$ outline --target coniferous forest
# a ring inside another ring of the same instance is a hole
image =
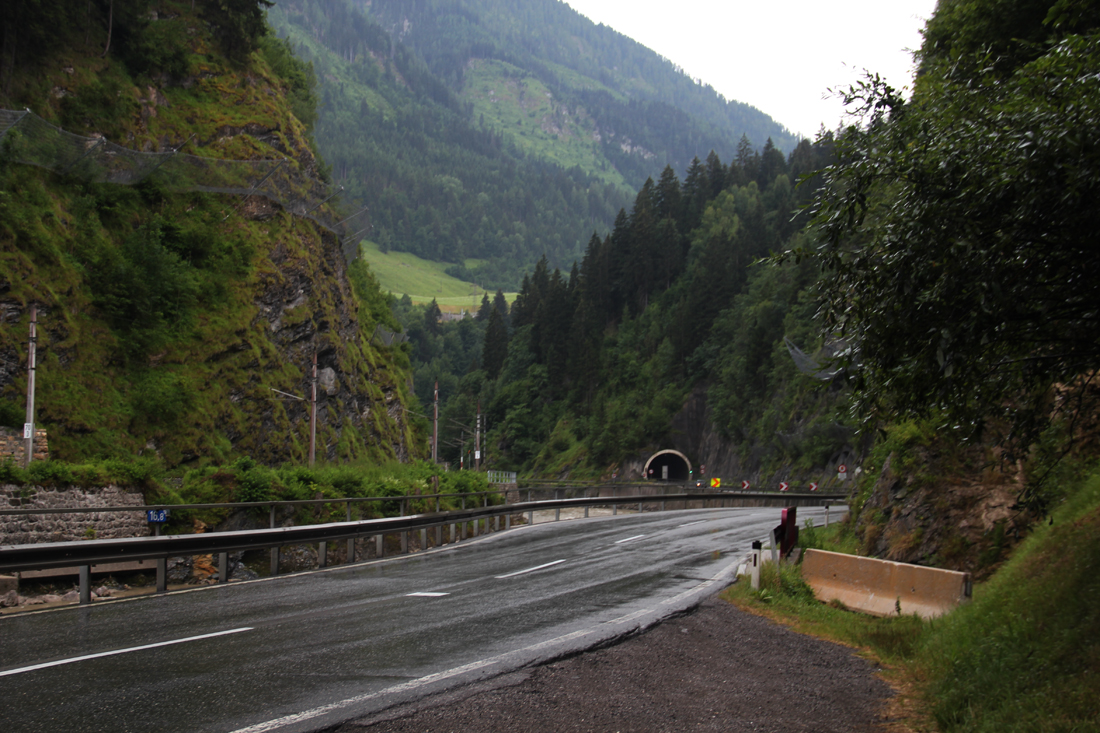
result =
[[[393,249],[452,264],[451,274],[493,289],[516,290],[524,272],[544,255],[553,266],[566,268],[582,255],[593,230],[605,233],[645,180],[669,165],[680,171],[712,150],[731,158],[743,137],[759,146],[769,140],[789,152],[796,142],[788,132],[758,110],[725,99],[691,79],[651,51],[605,27],[595,25],[556,0],[535,3],[487,2],[364,3],[353,0],[286,0],[268,12],[273,27],[315,69],[319,102],[316,137],[334,182],[344,187],[349,206],[369,206],[371,227],[364,235],[385,251]]]
[[[822,342],[812,320],[816,307],[811,294],[819,272],[808,263],[769,267],[761,259],[806,242],[804,204],[814,196],[815,172],[832,161],[833,139],[828,133],[815,142],[803,141],[788,158],[769,146],[760,154],[746,147],[726,166],[714,152],[704,161],[694,160],[681,180],[670,167],[643,184],[629,213],[621,210],[609,235],[591,237],[584,254],[568,271],[551,267],[544,256],[525,277],[510,312],[485,300],[475,319],[439,323],[431,308],[414,308],[408,300],[396,305],[409,335],[418,397],[423,405],[430,403],[435,382],[441,384],[441,457],[457,463],[461,450],[473,450],[471,425],[480,403],[487,422],[486,456],[495,465],[544,472],[610,472],[619,461],[669,438],[673,419],[693,390],[702,389],[713,408],[716,426],[756,466],[794,464],[806,469],[821,465],[852,437],[834,385],[800,376],[784,345],[785,335],[812,353]]]

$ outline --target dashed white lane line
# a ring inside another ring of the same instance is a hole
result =
[[[703,523],[710,520],[699,520],[687,523],[678,525],[678,528],[686,527],[698,524]]]
[[[406,594],[406,596],[411,597],[440,597],[449,595],[449,592],[415,592]]]
[[[162,647],[243,632],[252,630],[252,626],[240,628],[196,636],[160,642],[134,647],[115,650],[54,661],[4,671],[0,671],[0,677],[12,675],[72,663],[110,656]]]
[[[495,576],[496,579],[503,579],[512,577],[532,572],[556,565],[565,562],[565,559],[561,559],[554,561],[530,568],[499,576]]]
[[[615,544],[621,544],[625,543],[645,537],[647,535],[641,534],[616,541]]]

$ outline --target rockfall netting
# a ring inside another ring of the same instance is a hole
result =
[[[310,219],[336,235],[349,262],[357,255],[358,236],[368,227],[365,209],[343,219],[325,205],[342,191],[302,173],[296,161],[289,158],[277,160],[226,160],[195,156],[176,152],[143,152],[125,148],[100,137],[85,137],[68,132],[49,123],[31,112],[0,109],[0,142],[5,157],[12,161],[39,167],[92,182],[131,185],[151,180],[167,190],[212,192],[246,196],[261,196],[274,202],[291,214]]]

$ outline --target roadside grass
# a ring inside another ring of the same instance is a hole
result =
[[[900,694],[889,706],[888,717],[901,720],[902,728],[967,733],[1014,731],[1041,733],[1079,733],[1100,731],[1100,472],[1094,468],[1066,492],[1066,500],[1018,546],[1010,560],[988,581],[975,587],[973,600],[943,617],[925,622],[914,616],[879,618],[849,612],[838,605],[825,605],[815,600],[797,565],[763,565],[759,591],[743,580],[725,591],[722,597],[743,609],[772,619],[800,632],[851,646],[885,666],[884,676]],[[800,537],[823,550],[851,551],[852,535],[840,525],[826,529],[811,528]]]
[[[408,295],[414,304],[427,304],[434,298],[442,310],[452,312],[475,311],[480,308],[482,297],[487,293],[491,300],[494,294],[473,283],[462,281],[446,273],[447,263],[433,262],[405,252],[381,252],[376,243],[365,239],[360,246],[361,256],[369,265],[383,290],[399,296]],[[479,260],[466,260],[465,267],[475,267]],[[509,304],[515,299],[516,293],[505,293]]]

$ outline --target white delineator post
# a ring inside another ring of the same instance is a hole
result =
[[[760,566],[762,561],[761,554],[762,544],[759,540],[752,543],[751,564],[750,572],[751,578],[751,585],[754,590],[759,590],[760,584]]]

